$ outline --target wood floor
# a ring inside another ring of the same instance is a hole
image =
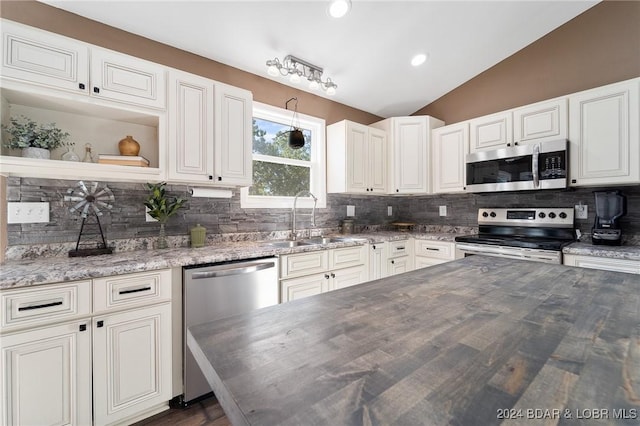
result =
[[[149,418],[134,424],[134,426],[231,426],[230,422],[225,415],[221,407],[214,396],[205,400],[195,403],[184,409],[177,408],[173,408]]]

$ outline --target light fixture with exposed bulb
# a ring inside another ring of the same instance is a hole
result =
[[[322,81],[323,69],[291,55],[287,55],[282,62],[278,58],[266,61],[268,75],[275,77],[279,75],[284,76],[289,76],[291,83],[299,83],[304,77],[309,84],[310,90],[316,90],[320,88],[325,91],[328,95],[334,95],[338,86],[329,78]]]
[[[334,18],[340,18],[346,15],[350,11],[351,5],[351,0],[334,0],[329,3],[328,11],[329,15]]]
[[[423,64],[426,60],[428,55],[420,53],[422,54],[416,54],[411,60],[411,65],[415,67],[416,67]]]

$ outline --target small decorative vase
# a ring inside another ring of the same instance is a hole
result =
[[[140,145],[132,136],[128,135],[124,139],[120,140],[118,146],[121,156],[137,156],[140,151]]]
[[[165,223],[161,221],[160,225],[160,229],[158,238],[157,243],[157,248],[160,249],[164,249],[168,248],[168,243],[166,238],[165,227]]]
[[[62,161],[70,161],[79,162],[80,160],[78,156],[73,150],[71,146],[68,146],[68,151],[61,156]]]
[[[190,232],[191,236],[191,248],[197,248],[205,246],[206,233],[206,229],[199,224],[198,223],[195,227],[191,228]]]
[[[22,148],[22,157],[42,159],[50,159],[50,152],[48,149],[33,147]]]

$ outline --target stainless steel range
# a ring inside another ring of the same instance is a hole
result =
[[[562,248],[575,240],[574,219],[574,208],[490,208],[478,210],[478,223],[479,231],[478,235],[459,236],[455,238],[456,244],[457,257],[464,257],[478,254],[558,264],[562,264]]]

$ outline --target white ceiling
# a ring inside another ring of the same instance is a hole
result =
[[[277,57],[281,60],[290,54],[323,68],[325,77],[329,77],[338,84],[337,94],[331,98],[336,101],[383,117],[409,115],[580,14],[599,2],[582,0],[560,1],[376,1],[354,0],[350,13],[339,20],[327,15],[328,0],[300,1],[178,1],[46,0],[42,2],[106,24],[305,90],[306,84],[291,84],[284,78],[274,78],[267,75],[265,61]],[[416,69],[409,64],[412,55],[423,52],[429,55],[427,62]]]

